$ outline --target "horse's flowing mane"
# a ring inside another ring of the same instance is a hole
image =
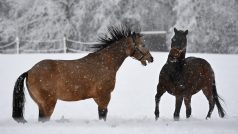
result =
[[[101,44],[97,44],[92,47],[93,48],[95,48],[99,50],[106,48],[106,47],[111,45],[116,41],[118,41],[123,38],[130,37],[132,36],[132,32],[131,28],[125,25],[119,25],[117,26],[108,26],[107,29],[107,33],[104,34],[98,37],[98,39],[100,43]]]

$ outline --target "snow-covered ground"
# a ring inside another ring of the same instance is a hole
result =
[[[98,120],[97,106],[92,99],[75,102],[68,102],[58,101],[54,112],[50,122],[40,123],[37,121],[38,115],[38,109],[36,105],[29,96],[27,89],[26,92],[25,119],[29,122],[25,124],[18,124],[11,118],[12,108],[12,94],[14,85],[17,78],[20,74],[29,69],[36,63],[43,59],[77,59],[87,54],[38,54],[4,55],[0,55],[0,134],[13,133],[22,134],[31,133],[38,134],[47,133],[51,134],[70,133],[100,133],[107,134],[116,133],[120,134],[125,133],[132,134],[148,133],[175,134],[213,134],[238,134],[238,84],[237,80],[238,72],[238,55],[197,54],[187,54],[187,56],[195,56],[207,59],[213,67],[215,73],[218,93],[225,101],[224,107],[227,112],[226,118],[220,119],[218,114],[216,106],[210,120],[204,120],[208,110],[208,103],[204,95],[200,92],[192,97],[192,116],[189,120],[185,118],[185,108],[183,104],[181,111],[181,117],[180,121],[174,121],[173,116],[175,101],[174,97],[167,93],[162,96],[160,107],[160,117],[158,121],[154,121],[154,96],[156,92],[156,88],[160,71],[167,58],[168,53],[156,52],[152,53],[155,59],[154,63],[150,64],[145,67],[135,60],[131,58],[127,58],[117,73],[117,77],[116,86],[112,94],[111,100],[108,108],[109,110],[108,117],[106,122]]]

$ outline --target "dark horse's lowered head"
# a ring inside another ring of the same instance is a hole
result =
[[[161,96],[167,91],[167,92],[176,97],[176,106],[174,114],[174,120],[178,120],[183,99],[186,107],[186,117],[189,118],[191,114],[191,97],[199,91],[202,90],[207,99],[209,103],[209,110],[206,118],[210,118],[215,105],[217,106],[220,117],[225,117],[225,112],[220,103],[220,99],[221,99],[218,95],[215,82],[215,78],[213,70],[210,65],[206,60],[200,58],[192,57],[185,58],[187,43],[187,38],[188,30],[184,31],[174,28],[175,35],[172,37],[171,44],[171,49],[166,63],[163,67],[160,73],[159,80],[157,87],[157,93],[155,97],[155,104],[156,102],[155,111],[155,118],[158,119],[159,117],[159,104]]]
[[[100,38],[101,44],[95,46],[98,50],[82,58],[74,60],[45,60],[41,61],[31,68],[31,69],[19,76],[16,82],[13,93],[13,108],[12,117],[19,122],[26,122],[23,116],[24,102],[24,80],[26,77],[26,83],[28,91],[33,100],[37,103],[39,110],[39,120],[42,121],[49,120],[54,110],[57,100],[70,101],[77,101],[92,98],[94,99],[98,106],[99,119],[106,120],[107,112],[107,107],[111,98],[111,93],[114,88],[116,80],[116,73],[126,58],[130,56],[141,62],[144,66],[149,62],[153,62],[153,58],[143,42],[142,35],[139,33],[132,32],[130,28],[122,25],[123,26],[112,26],[108,27],[108,33],[104,37]]]

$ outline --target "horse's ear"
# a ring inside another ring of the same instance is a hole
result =
[[[188,34],[188,30],[187,29],[184,33],[186,36]]]
[[[136,33],[134,32],[132,32],[132,36],[136,37]]]
[[[134,32],[132,32],[132,37],[134,41],[136,38],[136,33]]]
[[[177,33],[179,31],[175,28],[174,27],[174,32]]]

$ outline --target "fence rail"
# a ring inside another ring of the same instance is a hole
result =
[[[37,52],[37,53],[54,52],[62,52],[67,53],[67,50],[73,52],[79,53],[82,52],[86,52],[83,50],[71,48],[67,46],[67,42],[78,44],[89,45],[93,45],[101,43],[99,42],[87,42],[77,41],[63,37],[62,39],[46,40],[20,40],[19,37],[16,37],[14,41],[10,43],[6,44],[2,46],[0,46],[0,53],[5,50],[8,50],[5,48],[7,48],[13,45],[16,45],[16,53],[19,54],[20,52],[20,42],[27,42],[38,43],[39,46],[41,42],[42,43],[54,43],[59,42],[63,43],[63,48],[54,49],[50,50],[47,49],[43,50],[34,50],[36,49],[28,50],[24,50],[24,52],[28,53],[32,53]],[[142,31],[141,34],[148,35],[162,34],[166,34],[166,31]],[[0,44],[3,44],[3,41],[0,41]]]

